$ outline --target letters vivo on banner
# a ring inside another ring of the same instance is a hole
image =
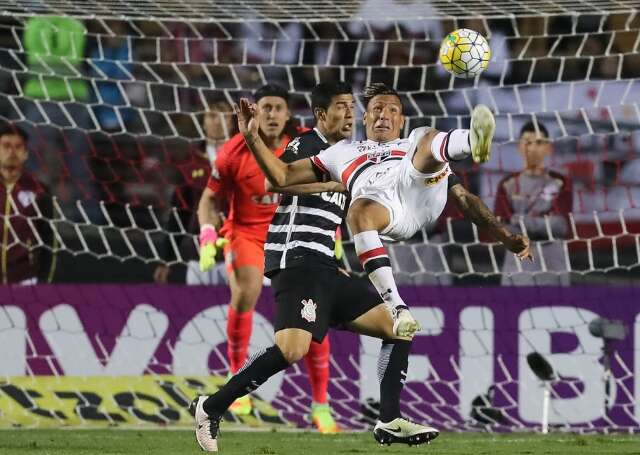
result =
[[[542,388],[526,363],[526,355],[534,351],[544,354],[561,378],[553,387],[549,422],[576,428],[640,428],[640,288],[579,287],[567,288],[475,288],[407,287],[400,290],[424,328],[414,340],[402,410],[417,420],[428,420],[450,429],[472,427],[472,401],[491,390],[493,395],[490,406],[503,412],[502,428],[533,426],[540,422]],[[0,374],[0,408],[19,396],[6,392],[14,377],[36,376],[32,384],[38,385],[38,376],[68,376],[78,383],[77,377],[121,379],[144,376],[146,380],[161,375],[205,377],[210,374],[221,377],[226,374],[226,306],[229,296],[226,288],[140,285],[45,285],[32,287],[1,287],[0,292]],[[332,334],[332,379],[329,391],[333,405],[343,425],[363,429],[360,410],[365,399],[378,397],[376,366],[379,341],[335,330]],[[277,376],[258,392],[261,398],[281,410],[286,419],[299,422],[309,401],[304,370],[296,366]],[[588,324],[597,317],[624,321],[629,330],[626,339],[612,342],[612,380],[605,386],[602,358],[603,340],[590,334]],[[273,303],[269,288],[265,290],[256,310],[251,350],[272,343]],[[29,392],[36,404],[40,393]],[[43,377],[42,384],[56,382]]]

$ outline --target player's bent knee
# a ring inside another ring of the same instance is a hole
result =
[[[230,305],[237,311],[240,312],[244,312],[249,311],[255,308],[258,299],[261,291],[254,291],[250,289],[242,289],[232,293]]]
[[[380,230],[388,225],[389,221],[389,214],[387,208],[374,201],[366,199],[358,199],[352,203],[347,214],[347,222],[350,228],[356,233],[371,230]]]
[[[308,344],[306,347],[296,346],[279,346],[285,360],[290,364],[296,363],[305,357],[309,348]]]
[[[242,312],[252,310],[255,306],[262,290],[262,275],[257,268],[243,267],[233,272],[233,278],[230,283],[231,285],[231,306],[237,311]]]
[[[287,362],[292,364],[302,359],[307,353],[309,349],[311,341],[311,336],[308,332],[297,329],[285,329],[276,333],[275,341]]]

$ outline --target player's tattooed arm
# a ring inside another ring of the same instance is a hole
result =
[[[498,219],[484,203],[482,199],[466,190],[460,183],[452,186],[449,190],[450,197],[452,197],[460,210],[466,218],[491,235],[498,241],[505,245],[506,248],[517,254],[520,259],[525,259],[534,260],[529,248],[530,247],[529,240],[527,236],[511,233]]]
[[[238,125],[240,133],[244,136],[246,143],[264,174],[273,186],[283,188],[293,185],[318,182],[318,178],[309,159],[298,160],[288,164],[276,157],[273,152],[269,149],[260,136],[256,110],[256,106],[250,102],[245,98],[241,98],[239,105],[234,104],[234,110],[238,118]]]
[[[346,187],[341,183],[331,181],[329,182],[321,182],[305,184],[294,185],[286,187],[276,187],[271,184],[268,179],[265,180],[265,187],[266,191],[270,192],[285,193],[297,195],[315,194],[325,192],[346,192]]]

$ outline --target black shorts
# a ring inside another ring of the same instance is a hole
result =
[[[341,328],[383,302],[378,294],[373,292],[362,279],[347,276],[335,268],[307,267],[296,267],[278,271],[271,277],[271,285],[275,295],[276,309],[274,328],[276,332],[286,328],[298,328],[310,332],[315,341],[321,342],[330,327]]]

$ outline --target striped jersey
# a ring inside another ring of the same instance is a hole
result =
[[[336,230],[341,224],[346,210],[347,196],[342,193],[324,192],[310,195],[298,195],[284,194],[270,224],[264,248],[265,254],[265,275],[271,276],[276,270],[304,265],[337,267],[334,251]],[[290,141],[280,159],[286,162],[292,162],[300,159],[312,157],[329,146],[322,134],[315,128]]]
[[[366,193],[366,188],[374,185],[390,172],[396,169],[400,162],[407,153],[413,152],[417,144],[417,135],[412,134],[406,139],[396,139],[385,143],[381,143],[370,140],[351,142],[342,141],[328,148],[321,153],[311,158],[312,163],[320,173],[328,175],[330,179],[344,184],[347,188],[352,199],[356,199]]]

